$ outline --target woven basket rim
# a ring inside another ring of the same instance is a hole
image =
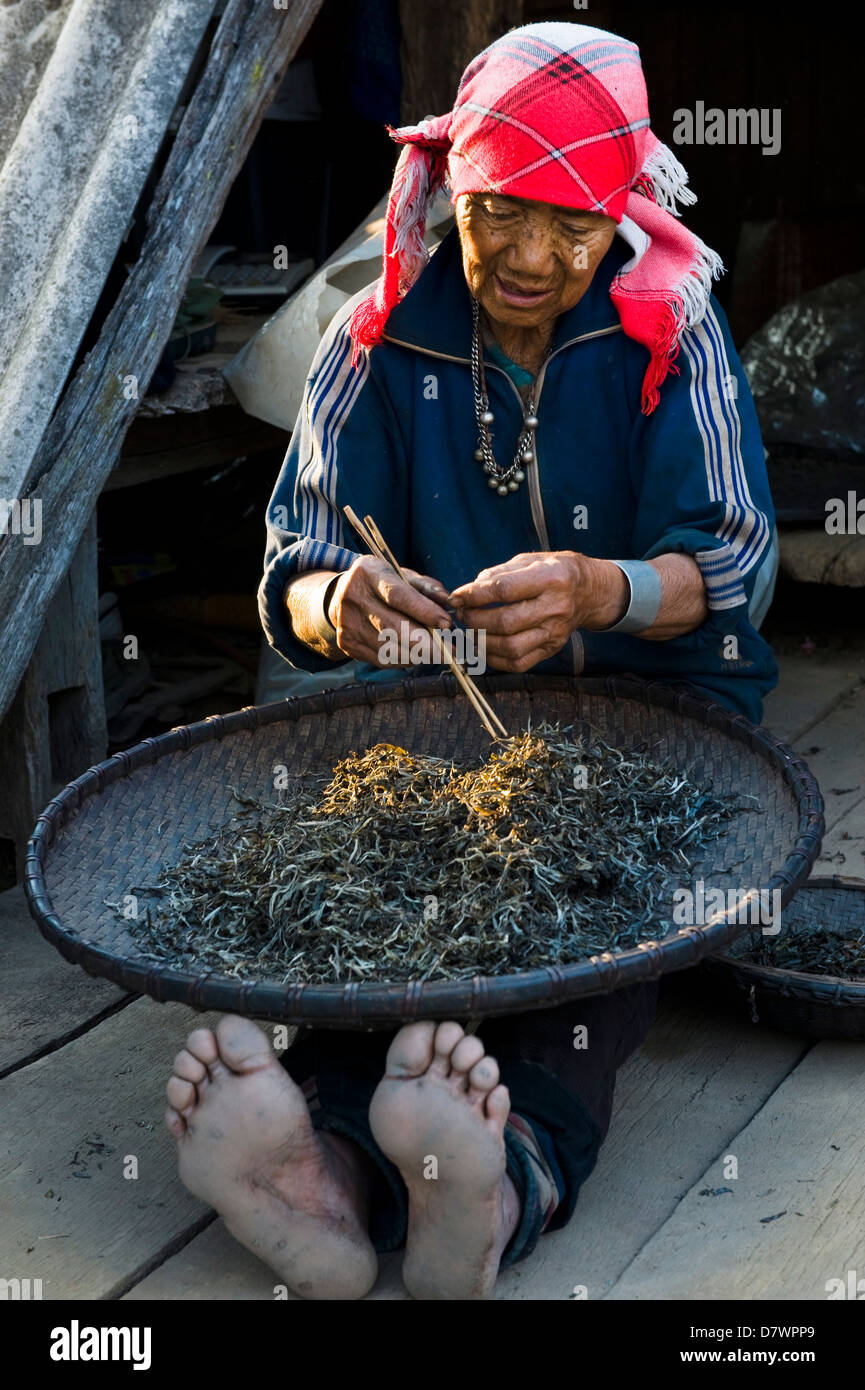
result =
[[[706,958],[704,965],[719,973],[738,974],[755,984],[780,992],[784,987],[784,982],[790,982],[822,1003],[841,1007],[865,1005],[865,978],[821,974],[758,964],[724,953],[716,953]],[[798,892],[832,889],[865,893],[865,879],[848,876],[833,875],[809,878],[799,887]],[[842,986],[847,997],[835,997],[835,985]],[[832,992],[833,998],[826,997]]]
[[[27,850],[24,884],[29,908],[43,935],[68,959],[135,992],[186,1003],[197,1009],[226,1009],[276,1021],[312,1022],[324,1026],[352,1026],[438,1016],[479,1017],[548,1006],[583,995],[604,993],[694,965],[744,933],[749,925],[728,912],[707,926],[688,926],[623,951],[588,957],[572,963],[497,976],[478,975],[469,980],[299,984],[237,979],[209,971],[196,974],[123,956],[85,942],[77,932],[65,927],[53,904],[46,882],[47,854],[56,834],[86,800],[161,758],[235,733],[364,704],[459,697],[456,678],[445,673],[380,683],[359,683],[211,717],[148,739],[99,763],[68,784],[40,814]],[[485,693],[561,691],[661,707],[726,734],[772,764],[794,793],[799,812],[798,833],[782,867],[773,874],[765,889],[780,889],[782,907],[808,877],[820,847],[824,828],[823,801],[817,782],[802,758],[767,729],[756,726],[683,682],[650,681],[630,676],[573,677],[525,675],[483,676],[477,682]],[[520,1000],[504,1002],[501,995],[517,991]]]

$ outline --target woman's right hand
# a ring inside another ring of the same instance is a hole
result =
[[[418,637],[426,634],[426,627],[449,629],[453,623],[446,609],[449,593],[439,581],[408,569],[402,571],[422,588],[422,592],[400,579],[391,566],[372,556],[360,556],[340,578],[330,601],[328,617],[336,630],[338,648],[354,660],[380,665],[380,633],[393,632],[400,639],[402,623],[409,624],[404,638],[407,648]]]

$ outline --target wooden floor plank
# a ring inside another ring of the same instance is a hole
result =
[[[174,1057],[190,1029],[209,1019],[184,1007],[138,1000],[74,1041],[0,1081],[0,1106],[4,1119],[5,1140],[0,1160],[0,1263],[6,1277],[42,1279],[44,1298],[94,1299],[115,1296],[210,1215],[208,1209],[191,1197],[175,1178],[174,1142],[163,1126],[164,1087]],[[137,1158],[138,1179],[123,1177],[128,1155]]]
[[[854,649],[840,656],[834,654],[823,656],[818,651],[809,656],[800,652],[778,654],[779,684],[764,700],[763,724],[787,743],[793,743],[829,712],[838,698],[865,679],[865,650]]]
[[[570,1226],[541,1240],[530,1266],[518,1266],[507,1272],[496,1287],[496,1298],[568,1299],[576,1286],[585,1286],[589,1300],[600,1298],[631,1262],[639,1249],[664,1222],[710,1160],[727,1147],[801,1057],[806,1043],[768,1030],[757,1036],[753,1026],[703,1004],[665,1010],[640,1051],[620,1071],[613,1121],[597,1167],[584,1188]]]
[[[567,1299],[577,1283],[587,1285],[590,1298],[598,1298],[615,1280],[647,1239],[661,1226],[707,1164],[740,1131],[795,1064],[804,1049],[801,1041],[762,1031],[756,1047],[753,1027],[705,1008],[679,1005],[664,1008],[644,1047],[621,1069],[613,1124],[597,1168],[583,1191],[573,1220],[564,1231],[543,1238],[532,1258],[506,1272],[496,1286],[496,1299]],[[239,1247],[220,1223],[216,1223],[129,1292],[129,1299],[273,1299],[274,1275]],[[378,1283],[370,1297],[375,1301],[407,1298],[400,1280],[400,1256],[385,1258]]]
[[[234,1240],[221,1221],[217,1219],[175,1256],[170,1258],[124,1295],[124,1301],[194,1301],[198,1300],[235,1301],[273,1300],[277,1279],[275,1274]]]
[[[827,831],[831,831],[851,807],[865,797],[865,760],[862,755],[862,732],[865,727],[865,685],[859,685],[844,695],[827,716],[810,728],[794,745],[803,755],[820,786],[826,805],[825,815]]]
[[[865,1088],[862,1084],[862,1044],[825,1042],[815,1046],[729,1148],[738,1161],[738,1178],[724,1178],[720,1162],[712,1163],[607,1295],[611,1300],[657,1299],[826,1300],[829,1279],[846,1279],[848,1269],[865,1276],[865,1187],[861,1181],[865,1158]],[[724,1187],[733,1189],[716,1197],[704,1193]]]
[[[814,869],[814,875],[838,874],[847,877],[865,878],[865,794],[859,800],[850,798],[852,803],[847,810],[833,825],[824,837],[821,852]]]
[[[22,887],[18,887],[0,894],[0,979],[2,983],[2,1009],[0,1013],[0,1076],[66,1039],[130,996],[109,982],[92,978],[81,969],[66,962],[41,935],[27,908]]]

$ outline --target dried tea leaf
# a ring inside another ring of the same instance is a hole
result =
[[[754,957],[755,963],[792,971],[850,979],[865,978],[865,930],[846,935],[822,929],[812,931],[792,933],[781,939],[774,937],[763,937]]]
[[[384,744],[341,760],[327,786],[302,785],[288,805],[263,805],[245,827],[227,826],[207,843],[190,847],[160,878],[158,910],[135,927],[152,956],[183,968],[214,969],[238,978],[270,976],[306,984],[342,981],[461,980],[480,973],[496,975],[577,960],[651,939],[669,916],[672,888],[689,875],[694,854],[717,834],[735,809],[645,753],[617,750],[599,737],[545,724],[497,743],[485,761],[469,766]]]

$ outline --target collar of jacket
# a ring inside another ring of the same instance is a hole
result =
[[[387,341],[435,354],[469,362],[472,326],[471,299],[464,275],[458,230],[455,226],[444,237],[414,285],[390,313],[384,336]],[[618,235],[598,268],[587,291],[577,305],[559,317],[554,336],[553,351],[584,335],[620,326],[618,314],[609,296],[609,287],[615,273],[631,254],[631,249]]]

